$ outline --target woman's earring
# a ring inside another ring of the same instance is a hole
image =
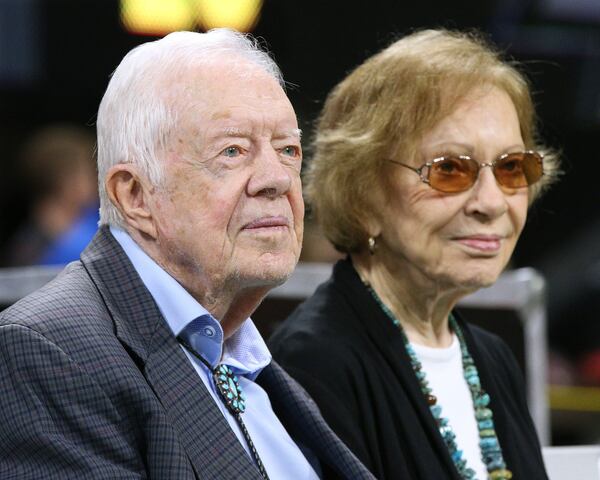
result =
[[[370,236],[368,239],[368,249],[370,254],[373,255],[374,255],[376,248],[376,242],[374,237]]]

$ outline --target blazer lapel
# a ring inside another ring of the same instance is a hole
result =
[[[186,356],[168,328],[162,325],[157,328],[151,340],[150,353],[145,365],[146,378],[165,408],[168,418],[178,432],[199,477],[204,478],[217,478],[230,479],[239,478],[240,472],[244,472],[244,478],[261,479],[260,475],[214,401]]]
[[[374,479],[372,475],[334,433],[326,423],[314,402],[302,387],[285,372],[276,362],[272,361],[258,376],[257,381],[269,396],[275,413],[295,440],[304,444],[316,453],[318,458],[338,473],[342,478],[355,480]]]
[[[114,321],[116,335],[138,364],[148,383],[164,407],[168,419],[174,427],[199,478],[213,478],[232,479],[243,478],[261,480],[260,474],[235,435],[173,335],[150,294],[120,246],[112,236],[106,227],[102,227],[81,257],[82,262],[101,294]]]

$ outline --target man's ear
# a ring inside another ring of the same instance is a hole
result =
[[[129,164],[119,164],[110,168],[106,176],[105,185],[108,196],[113,205],[118,209],[127,225],[133,229],[154,239],[157,239],[157,230],[155,225],[155,221],[149,200],[152,188],[144,176],[140,175],[135,165]]]

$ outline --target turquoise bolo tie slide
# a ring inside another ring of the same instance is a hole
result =
[[[240,414],[244,412],[246,408],[245,401],[245,397],[237,377],[228,365],[220,364],[213,370],[213,377],[218,391],[225,404],[232,414]]]
[[[257,450],[253,443],[249,433],[242,419],[242,413],[246,410],[245,398],[237,377],[229,366],[222,364],[213,369],[209,362],[186,342],[181,336],[176,337],[180,344],[199,360],[211,371],[216,388],[222,401],[238,423],[242,433],[247,442],[250,452],[263,479],[269,480],[269,477],[261,460]]]

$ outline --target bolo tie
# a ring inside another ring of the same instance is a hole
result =
[[[245,396],[239,383],[239,380],[230,367],[224,364],[220,364],[213,368],[211,364],[201,355],[180,335],[177,338],[178,342],[207,367],[211,373],[218,393],[221,400],[237,422],[245,438],[251,454],[260,473],[263,479],[269,480],[268,475],[242,418],[244,412],[246,407],[245,402]]]

